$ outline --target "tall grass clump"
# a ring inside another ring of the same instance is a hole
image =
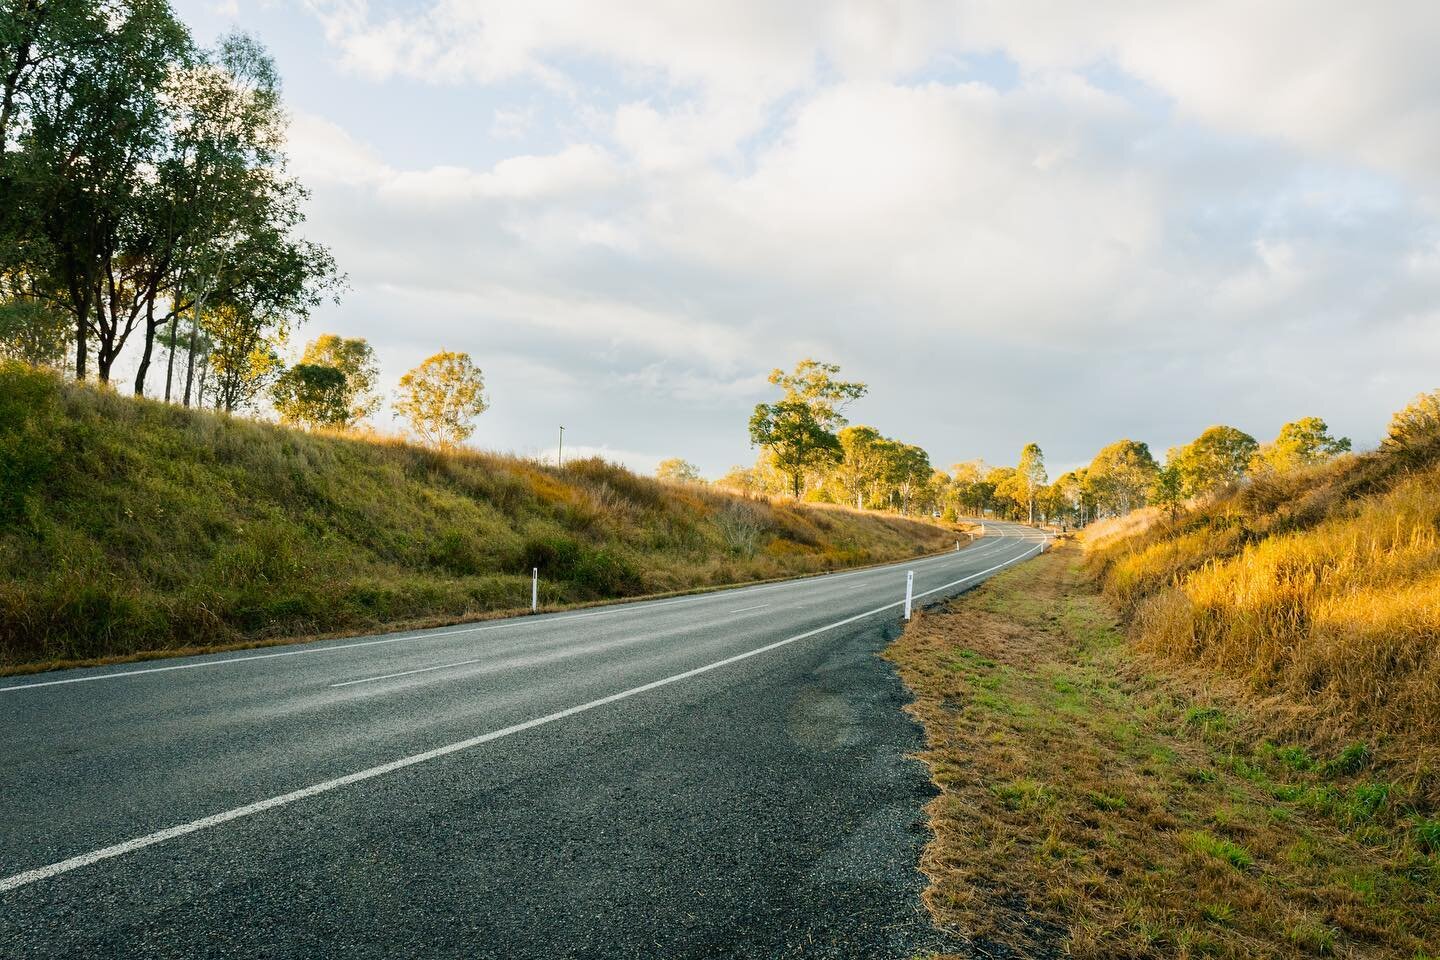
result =
[[[1097,526],[1087,536],[1087,551],[1108,595],[1130,622],[1133,639],[1142,650],[1239,678],[1256,692],[1284,695],[1377,734],[1396,738],[1432,754],[1440,740],[1440,469],[1431,437],[1398,449],[1389,447],[1284,474],[1259,476],[1171,520],[1155,510]]]
[[[459,619],[528,606],[530,571],[540,569],[542,604],[555,605],[701,588],[897,559],[946,548],[954,532],[926,521],[726,493],[696,485],[667,485],[597,459],[575,461],[559,469],[526,460],[471,451],[440,452],[388,437],[314,433],[131,398],[17,365],[0,365],[0,669],[409,623]]]

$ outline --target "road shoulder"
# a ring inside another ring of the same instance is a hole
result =
[[[1428,850],[1404,810],[1385,803],[1394,790],[1363,763],[1313,756],[1302,747],[1270,741],[1263,713],[1159,671],[1129,652],[1117,624],[1080,569],[1078,549],[1069,546],[1008,571],[961,598],[920,615],[886,653],[917,698],[909,709],[925,726],[927,746],[922,755],[941,794],[926,807],[933,833],[921,864],[931,881],[924,900],[939,925],[970,937],[980,955],[1009,956],[1428,956],[1440,931],[1440,854]]]

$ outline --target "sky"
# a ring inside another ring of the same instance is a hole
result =
[[[306,235],[331,247],[350,284],[339,305],[322,308],[298,335],[365,336],[376,348],[386,385],[439,348],[468,351],[484,372],[491,404],[471,442],[524,455],[551,455],[562,424],[567,452],[594,452],[648,472],[661,457],[684,456],[711,477],[755,458],[746,433],[751,408],[774,395],[767,372],[816,356],[871,386],[848,416],[927,449],[937,467],[973,457],[1012,464],[1026,441],[1040,442],[1054,475],[1122,436],[1146,441],[1157,454],[1221,422],[1269,440],[1287,420],[1318,414],[1362,448],[1378,442],[1391,411],[1440,383],[1440,38],[1440,3],[1336,0],[1138,2],[683,0],[175,0],[201,43],[237,28],[258,36],[276,57],[290,111],[290,170],[312,190]]]

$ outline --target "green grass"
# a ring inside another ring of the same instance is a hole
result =
[[[1357,742],[1348,746],[1324,765],[1324,772],[1330,776],[1354,775],[1369,765],[1371,758],[1371,750],[1366,742]]]
[[[596,459],[577,460],[560,469],[517,458],[470,452],[441,453],[391,438],[311,434],[259,422],[137,400],[14,365],[0,365],[0,672],[46,663],[149,654],[405,624],[452,621],[528,607],[531,568],[540,569],[541,603],[547,607],[704,588],[893,560],[944,549],[955,541],[952,529],[914,519],[738,496],[697,486],[663,484]]]
[[[1213,857],[1226,862],[1237,869],[1249,869],[1253,864],[1253,857],[1244,847],[1231,841],[1203,831],[1192,832],[1184,838],[1185,844],[1193,852]]]

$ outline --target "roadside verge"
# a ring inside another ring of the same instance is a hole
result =
[[[917,698],[909,708],[926,729],[925,761],[941,794],[925,808],[934,832],[921,864],[931,883],[924,899],[937,923],[972,940],[982,956],[1157,957],[1433,956],[1440,941],[1440,823],[1407,807],[1405,785],[1387,780],[1369,744],[1357,744],[1333,756],[1315,755],[1302,744],[1270,739],[1264,715],[1133,655],[1104,602],[1079,569],[1079,549],[1067,545],[1003,573],[952,602],[920,614],[886,653]]]

